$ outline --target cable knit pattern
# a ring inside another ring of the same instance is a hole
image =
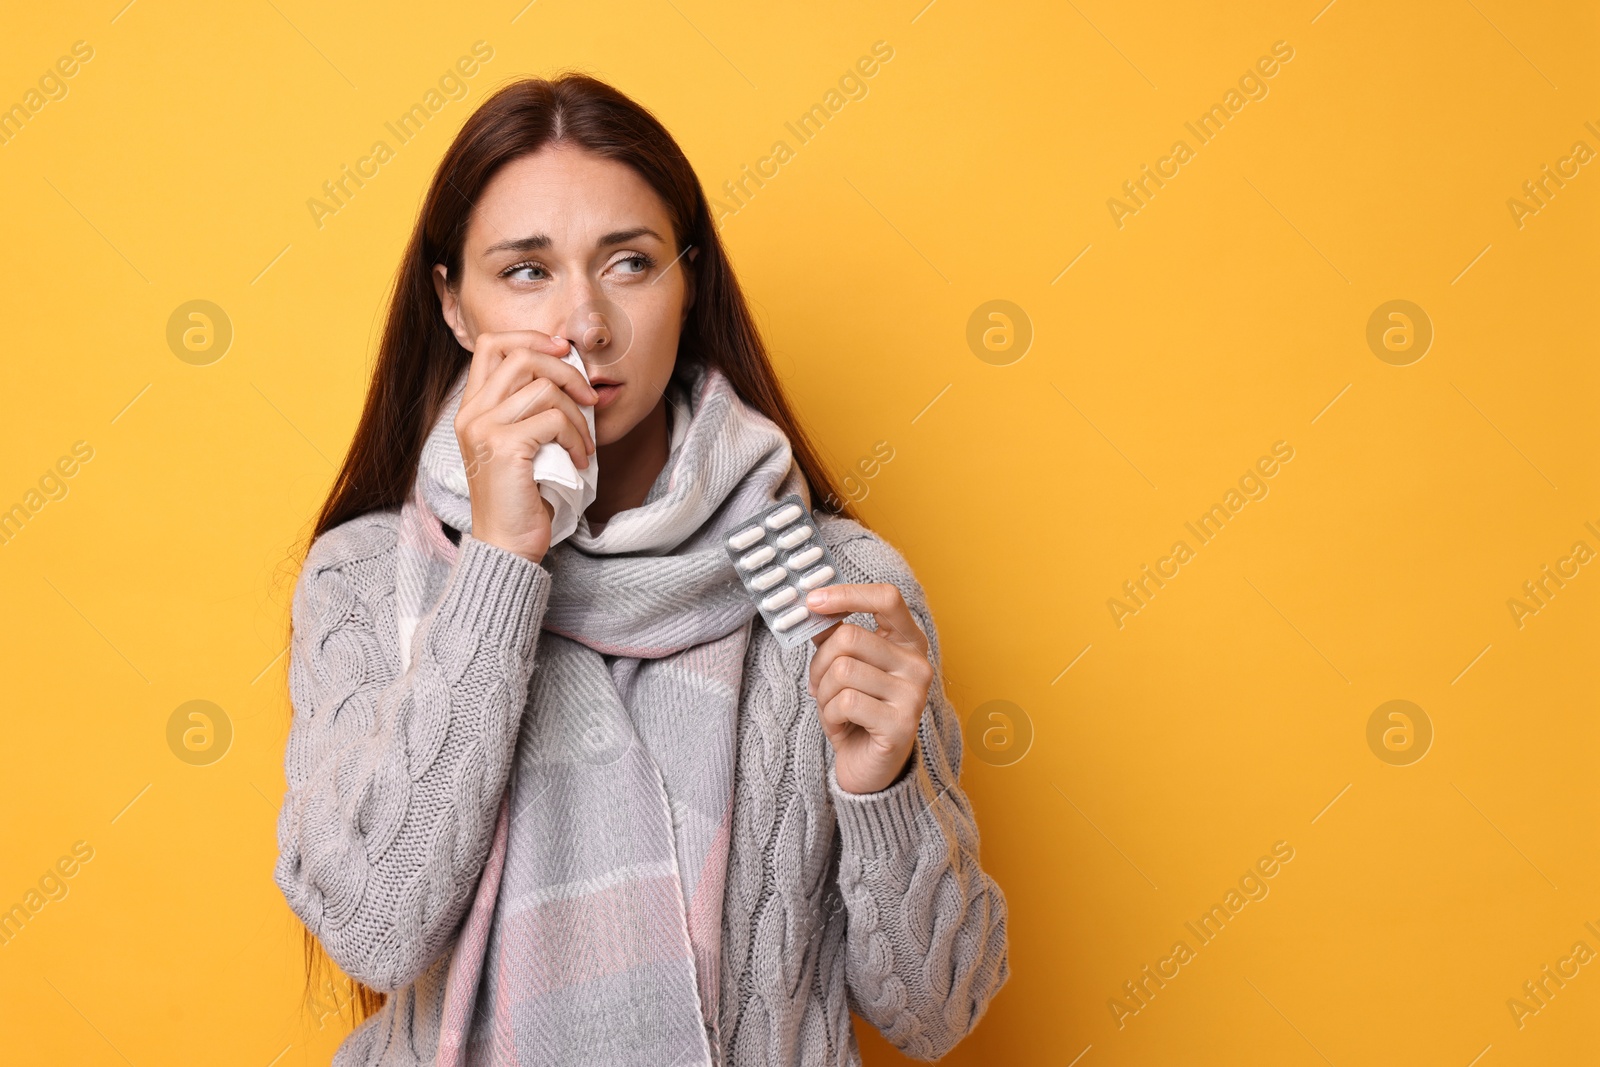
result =
[[[289,904],[346,973],[392,995],[383,1010],[348,1037],[335,1057],[337,1067],[432,1063],[437,1048],[442,970],[485,863],[530,687],[551,577],[544,567],[467,535],[439,602],[418,627],[409,671],[401,673],[394,608],[394,566],[398,508],[366,514],[330,531],[313,544],[295,591],[290,686],[294,715],[286,756],[288,790],[278,824],[280,853],[274,877]],[[972,1029],[1009,975],[1004,894],[979,865],[979,834],[960,782],[961,738],[959,720],[938,682],[932,687],[907,773],[881,792],[856,796],[839,787],[815,702],[805,690],[812,643],[786,650],[758,623],[747,650],[739,715],[733,819],[723,910],[720,1016],[722,1063],[734,1065],[860,1065],[849,1013],[853,1009],[911,1057],[937,1059]],[[847,519],[819,515],[822,533],[849,581],[895,583],[929,638],[935,669],[940,665],[938,639],[922,588],[901,555],[877,534]],[[848,620],[875,629],[870,614]]]
[[[402,677],[398,656],[393,618],[393,562],[397,528],[392,518],[363,516],[342,527],[339,536],[319,539],[306,560],[291,607],[295,627],[288,682],[295,713],[285,756],[289,792],[280,815],[276,879],[292,907],[347,973],[379,991],[407,987],[444,949],[465,911],[485,858],[531,674],[538,620],[543,614],[550,575],[530,561],[477,540],[462,545],[462,558],[434,614],[416,636],[416,659]]]

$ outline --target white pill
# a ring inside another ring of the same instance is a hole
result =
[[[778,529],[787,525],[792,522],[802,514],[802,508],[797,504],[791,503],[767,516],[765,522],[769,528]]]
[[[763,599],[760,603],[761,609],[769,611],[774,610],[794,601],[797,595],[793,587],[786,585],[784,587]]]
[[[728,543],[737,550],[743,550],[763,538],[764,532],[760,526],[752,526],[729,537]]]
[[[785,565],[794,570],[808,566],[822,557],[823,551],[821,545],[813,545],[787,558]]]
[[[805,541],[812,535],[813,531],[809,525],[801,525],[778,536],[775,541],[779,547],[786,549],[791,548]]]
[[[834,576],[834,568],[826,565],[799,578],[797,583],[802,589],[809,590],[825,582]]]
[[[742,569],[752,570],[770,561],[776,554],[776,550],[771,545],[764,545],[740,558],[739,565]]]
[[[783,579],[787,573],[780,565],[750,579],[749,584],[759,591],[764,591]]]
[[[779,631],[787,631],[805,619],[810,614],[803,604],[794,608],[777,619],[774,624]]]

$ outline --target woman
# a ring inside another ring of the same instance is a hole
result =
[[[938,643],[923,591],[899,553],[838,504],[834,485],[783,398],[687,158],[651,114],[603,82],[572,75],[510,84],[474,112],[441,163],[404,256],[366,407],[295,586],[289,684],[293,707],[275,881],[317,944],[356,982],[365,1019],[341,1045],[335,1064],[859,1064],[849,1011],[855,1010],[911,1056],[937,1058],[972,1028],[1008,975],[1004,896],[979,865],[977,826],[959,782],[960,726],[938,680]],[[722,546],[734,528],[791,492],[811,503],[843,582],[810,593],[809,607],[841,622],[786,649],[758,617]],[[554,441],[581,471],[598,461],[596,496],[564,540],[532,475],[535,454]]]

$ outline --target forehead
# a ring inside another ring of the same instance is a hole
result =
[[[467,235],[468,249],[480,248],[495,242],[541,234],[549,235],[555,248],[593,245],[601,235],[642,225],[651,227],[670,240],[674,237],[665,203],[643,178],[629,166],[568,144],[517,158],[503,166],[487,184],[473,212]]]

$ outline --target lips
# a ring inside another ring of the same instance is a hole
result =
[[[596,409],[604,408],[611,404],[620,392],[622,385],[618,383],[605,382],[596,380],[590,380],[598,395],[595,405]]]

